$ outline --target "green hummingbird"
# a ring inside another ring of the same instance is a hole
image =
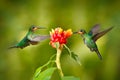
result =
[[[81,35],[85,44],[90,50],[91,51],[93,52],[94,50],[96,52],[100,60],[102,60],[102,57],[99,51],[96,43],[95,42],[101,37],[112,29],[114,27],[111,27],[103,31],[99,32],[100,26],[101,25],[98,24],[94,25],[92,29],[87,33],[84,29],[79,30],[81,31],[75,32],[73,33],[77,33]]]
[[[38,27],[33,25],[29,28],[28,32],[24,38],[19,42],[15,45],[11,47],[8,48],[21,48],[22,49],[30,45],[31,43],[31,45],[35,45],[39,43],[40,41],[45,40],[45,39],[51,37],[47,35],[40,35],[34,34],[34,30],[35,31],[38,29],[46,29],[42,27]]]

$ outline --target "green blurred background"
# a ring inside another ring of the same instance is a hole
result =
[[[65,29],[71,28],[74,32],[82,28],[86,29],[88,31],[94,25],[98,23],[102,25],[101,26],[102,30],[114,25],[114,29],[104,36],[97,41],[98,47],[103,57],[103,61],[100,61],[94,52],[90,52],[90,51],[84,44],[81,37],[78,35],[73,35],[69,40],[67,44],[69,48],[77,54],[78,54],[80,58],[81,66],[78,64],[67,55],[67,51],[63,49],[63,54],[61,57],[61,62],[63,71],[66,76],[70,76],[72,75],[78,77],[82,80],[120,80],[120,35],[119,37],[120,31],[120,1],[118,0],[0,0],[0,55],[0,80],[32,80],[33,75],[36,69],[40,66],[46,63],[52,55],[56,53],[56,50],[52,48],[49,44],[49,40],[45,40],[40,44],[39,45],[26,47],[25,49],[14,49],[8,50],[7,48],[12,45],[13,45],[23,38],[23,37],[26,33],[30,25],[33,25],[31,24],[47,27],[47,29],[45,30],[41,30],[37,31],[37,33],[42,34],[48,34],[51,29],[59,26]]]

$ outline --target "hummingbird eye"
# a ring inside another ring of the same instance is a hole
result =
[[[83,34],[87,32],[83,29],[82,29],[79,31]]]
[[[31,28],[34,29],[36,27],[34,26]]]
[[[81,28],[80,32],[84,32],[83,28],[82,30]]]
[[[34,26],[33,25],[31,29],[33,30],[37,27]]]
[[[35,26],[31,26],[30,30],[34,30],[35,28]]]

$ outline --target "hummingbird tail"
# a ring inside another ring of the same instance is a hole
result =
[[[97,53],[97,54],[100,60],[102,60],[102,57],[99,51],[97,50],[94,51]]]
[[[7,49],[17,48],[17,46],[12,46]]]

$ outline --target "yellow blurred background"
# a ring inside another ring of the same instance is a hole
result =
[[[42,26],[48,28],[45,30],[41,30],[37,31],[37,33],[42,34],[48,34],[51,29],[59,26],[65,29],[71,28],[74,32],[82,28],[87,30],[85,31],[89,31],[92,26],[98,23],[101,24],[101,30],[103,30],[111,26],[114,26],[114,29],[112,30],[103,37],[98,40],[97,42],[99,50],[103,56],[103,60],[101,62],[98,58],[94,52],[90,52],[90,51],[84,44],[81,37],[78,35],[74,35],[70,38],[69,39],[67,44],[70,49],[78,55],[79,55],[80,61],[82,65],[77,64],[74,60],[69,57],[66,50],[63,50],[63,54],[61,58],[61,62],[63,71],[66,76],[73,76],[80,77],[81,80],[120,80],[120,35],[119,37],[120,31],[120,1],[118,0],[0,0],[0,80],[32,80],[33,75],[36,69],[46,63],[52,55],[56,53],[56,50],[52,48],[49,44],[49,39],[44,41],[39,44],[35,46],[30,46],[23,49],[14,49],[8,50],[7,48],[21,40],[24,36],[31,25],[37,25]]]

